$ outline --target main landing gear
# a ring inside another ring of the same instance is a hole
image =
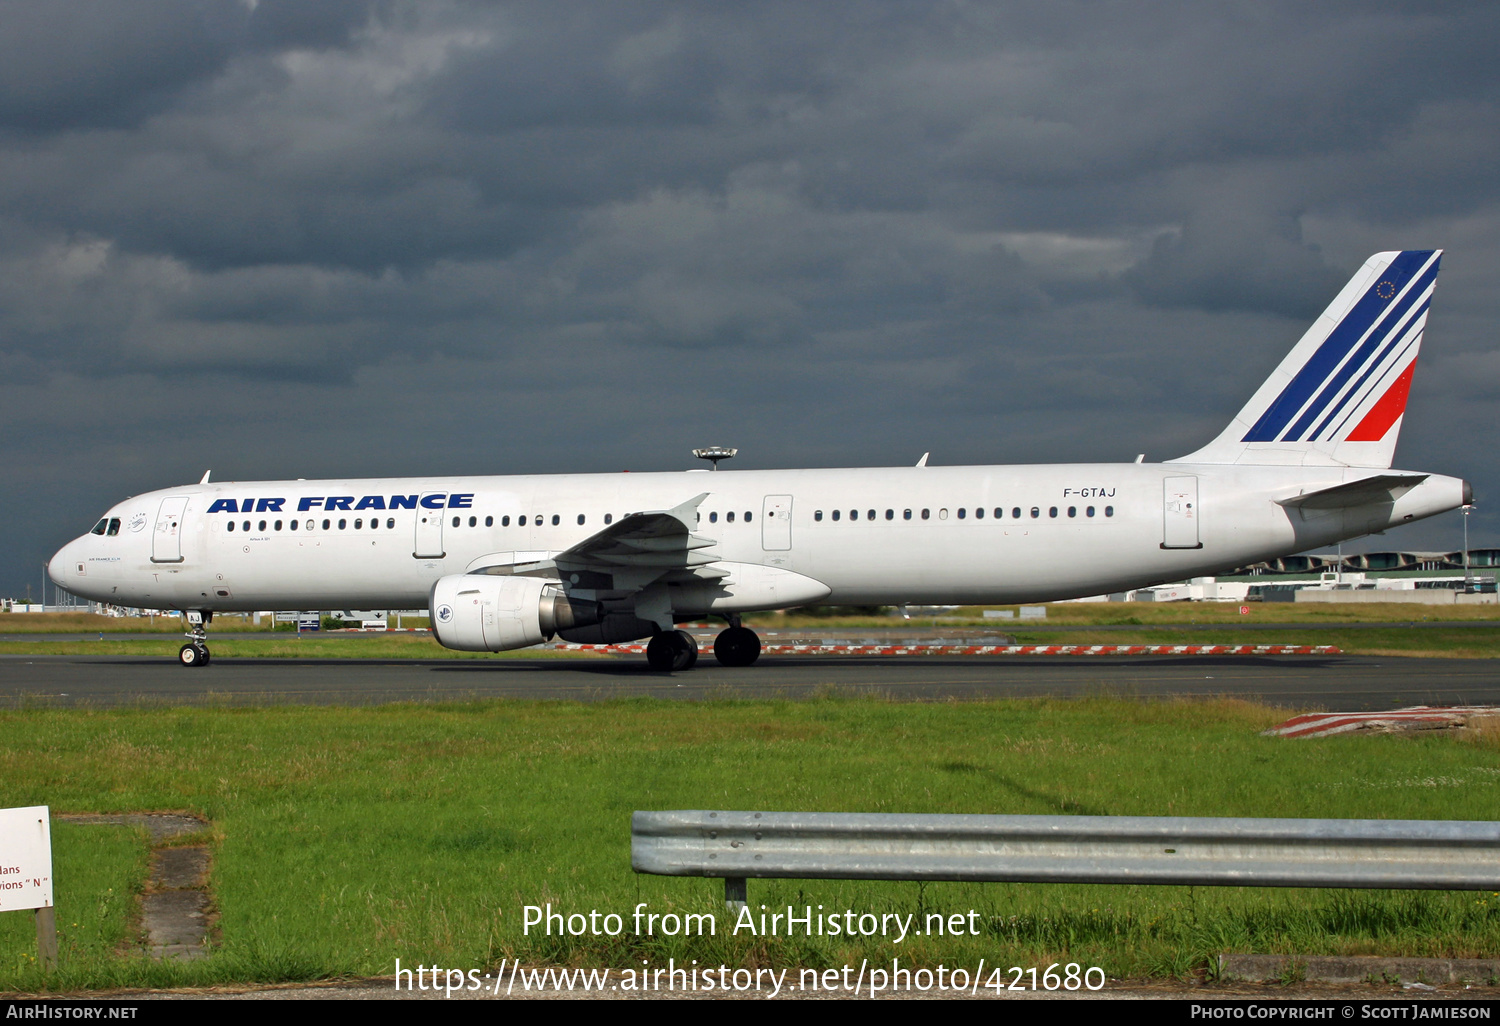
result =
[[[732,667],[744,667],[752,665],[758,658],[761,653],[761,642],[754,630],[743,627],[737,621],[733,623],[716,637],[713,647],[715,656],[722,665]]]
[[[653,670],[675,672],[687,670],[696,664],[699,652],[696,640],[687,632],[679,630],[671,630],[655,634],[648,643],[646,653],[648,664]]]
[[[200,667],[208,665],[211,659],[211,655],[206,643],[206,625],[211,622],[212,611],[188,610],[186,614],[190,630],[184,635],[190,639],[189,643],[182,646],[179,652],[179,663],[185,667]]]
[[[646,649],[647,662],[652,669],[667,672],[679,672],[692,668],[698,660],[699,652],[697,642],[691,634],[681,630],[662,631],[651,638]],[[713,647],[714,654],[721,666],[744,667],[754,664],[761,653],[761,642],[754,631],[741,626],[738,615],[729,617],[730,625],[716,637]]]

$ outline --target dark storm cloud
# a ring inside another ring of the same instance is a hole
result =
[[[1500,456],[1461,441],[1494,415],[1500,76],[1500,9],[1484,4],[688,4],[159,2],[0,4],[0,399],[14,427],[0,465],[17,496],[50,489],[87,507],[215,469],[224,476],[677,467],[687,446],[713,440],[742,445],[741,465],[902,463],[931,448],[938,462],[1161,458],[1186,452],[1213,436],[1371,251],[1448,246],[1399,459],[1500,489]],[[4,514],[29,541],[17,564],[39,562],[72,527],[46,527],[18,503]]]
[[[86,128],[130,128],[169,106],[185,90],[221,72],[230,59],[240,53],[295,47],[325,47],[345,43],[352,28],[366,20],[368,3],[342,0],[304,4],[286,0],[143,0],[121,3],[110,0],[3,0],[0,13],[0,127],[40,133]]]

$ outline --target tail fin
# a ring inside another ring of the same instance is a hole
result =
[[[1200,450],[1169,463],[1340,466],[1390,468],[1438,270],[1441,250],[1379,253],[1369,258],[1220,436]]]

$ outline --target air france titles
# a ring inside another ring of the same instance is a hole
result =
[[[416,509],[467,509],[472,508],[474,493],[432,493],[420,497],[416,494],[403,495],[329,496],[304,496],[296,500],[296,512],[304,512],[320,509],[326,512],[341,511]],[[283,497],[272,498],[217,499],[207,509],[210,514],[219,512],[240,513],[285,512],[284,507],[289,500]]]

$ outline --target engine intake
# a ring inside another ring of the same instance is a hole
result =
[[[447,575],[434,583],[429,599],[434,637],[446,648],[464,651],[502,651],[527,647],[546,641],[560,631],[599,622],[601,614],[597,603],[570,601],[560,581],[528,577],[477,575]]]

